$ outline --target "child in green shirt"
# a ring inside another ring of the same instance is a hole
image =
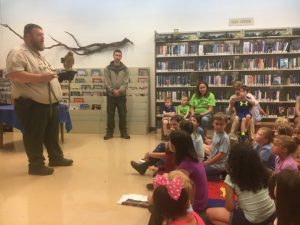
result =
[[[188,119],[190,112],[190,106],[188,104],[188,97],[186,96],[182,96],[181,100],[181,104],[177,106],[176,113],[181,116],[185,119]]]

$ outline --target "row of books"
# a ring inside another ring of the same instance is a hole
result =
[[[72,82],[77,83],[85,83],[89,82],[88,80],[83,77],[77,77],[75,76],[74,80],[71,82],[74,83]],[[92,77],[92,78],[91,82],[94,83],[104,83],[103,77]]]
[[[256,98],[259,102],[270,102],[291,101],[295,101],[299,93],[295,91],[288,92],[284,92],[279,90],[254,90],[252,92]],[[157,91],[156,94],[157,101],[163,101],[167,97],[171,97],[173,101],[180,101],[182,96],[188,96],[188,98],[190,98],[192,93],[189,89],[185,91]],[[233,93],[228,91],[217,90],[213,92],[217,101],[228,101]]]
[[[160,45],[156,47],[157,56],[177,56],[194,55],[198,55],[199,47],[197,43],[182,43],[180,44],[176,43],[172,43],[170,44],[164,45]]]
[[[292,40],[291,43],[290,48],[290,52],[299,52],[300,50],[300,39],[294,39],[296,40]]]
[[[253,86],[260,85],[266,86],[275,85],[300,85],[300,74],[296,74],[298,73],[294,74],[291,74],[287,76],[283,76],[279,74],[267,74],[247,75],[239,75],[237,79],[242,80],[245,85]]]
[[[70,88],[73,90],[77,89],[86,90],[95,90],[104,89],[106,88],[104,84],[93,84],[95,85],[83,84],[85,85],[80,85],[80,87],[74,87]],[[69,88],[68,85],[61,85],[61,89],[63,90],[67,90]]]
[[[280,74],[250,74],[245,75],[239,74],[237,78],[242,81],[244,85],[251,86],[259,86],[282,85],[300,85],[300,73],[297,73],[284,76]],[[191,75],[157,75],[156,80],[156,87],[191,87],[192,85],[191,80],[196,80],[192,78],[191,79]],[[235,78],[229,74],[223,75],[207,75],[199,76],[197,79],[202,80],[206,83],[211,87],[216,86],[231,86]]]
[[[184,87],[187,86],[187,87],[191,85],[190,75],[157,75],[156,78],[156,86],[159,87],[165,87],[180,86]]]
[[[288,48],[290,44],[290,43],[284,40],[279,41],[275,41],[275,42],[270,40],[266,41],[267,40],[258,40],[254,41],[248,41],[243,43],[243,52],[244,54],[255,53],[281,53],[288,52]]]
[[[291,106],[286,107],[284,106],[278,106],[280,107],[273,105],[269,105],[265,106],[261,106],[263,110],[268,114],[262,117],[265,118],[272,118],[280,116],[287,116],[287,118],[294,118],[295,114],[295,107]]]
[[[213,55],[240,54],[248,54],[252,53],[256,54],[265,53],[280,53],[300,51],[300,39],[297,39],[290,42],[283,40],[262,40],[244,41],[241,48],[240,43],[235,41],[227,42],[222,42],[210,44],[211,43],[198,43],[194,42],[186,43],[172,43],[156,46],[156,52],[157,56],[180,56]]]
[[[163,100],[167,97],[171,97],[172,99],[172,101],[180,101],[182,97],[183,96],[187,96],[189,99],[191,96],[192,92],[189,90],[185,91],[157,91],[156,94],[157,101],[165,101]]]
[[[77,104],[79,105],[74,105],[70,106],[70,110],[100,110],[102,109],[102,105],[100,104],[94,104],[82,103]]]
[[[273,57],[258,57],[254,58],[244,59],[239,61],[221,58],[222,59],[200,59],[202,60],[190,59],[187,60],[183,59],[174,59],[166,61],[157,61],[157,72],[166,71],[212,71],[217,70],[215,71],[222,70],[247,70],[282,69],[292,69],[299,68],[300,64],[300,57],[287,58]]]
[[[190,42],[192,43],[172,43],[164,45],[160,45],[156,47],[157,56],[190,56],[201,55],[230,54],[235,54],[239,45],[237,42],[229,42],[213,44],[201,44]]]
[[[70,96],[106,96],[107,92],[106,89],[102,89],[98,91],[72,91],[70,92]],[[63,92],[63,96],[68,96],[68,93],[67,92]]]
[[[247,75],[241,76],[243,83],[243,84],[251,86],[259,85],[263,85],[267,86],[272,85],[281,85],[282,83],[281,79],[281,75],[274,74],[267,74],[265,75]]]
[[[299,57],[288,58],[270,57],[266,58],[258,57],[259,58],[243,59],[242,62],[242,69],[248,69],[253,70],[257,69],[261,70],[266,69],[294,69],[299,67]]]
[[[230,75],[226,74],[221,76],[219,75],[207,75],[202,77],[202,80],[210,86],[228,86],[232,85],[233,77]]]
[[[273,101],[277,102],[282,101],[296,101],[296,99],[299,95],[299,92],[295,91],[283,92],[285,91],[275,90],[271,90],[267,91],[263,90],[254,90],[256,91],[252,91],[252,92],[258,101],[264,102]]]

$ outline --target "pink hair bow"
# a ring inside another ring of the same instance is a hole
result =
[[[159,186],[165,186],[171,198],[177,201],[181,194],[181,190],[183,189],[183,185],[182,181],[180,177],[176,177],[173,179],[169,181],[167,177],[162,175],[158,175],[154,178],[153,182],[154,188],[157,188]]]

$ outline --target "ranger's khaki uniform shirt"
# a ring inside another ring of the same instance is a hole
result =
[[[55,73],[55,71],[47,61],[39,53],[32,50],[24,43],[19,47],[15,48],[8,53],[6,64],[8,74],[19,71],[24,71],[35,74],[48,73]],[[49,91],[49,87],[48,83],[43,82],[37,83],[22,83],[14,81],[11,81],[12,85],[12,98],[16,99],[22,96],[23,97],[29,98],[39,103],[46,104],[50,104]],[[57,78],[55,78],[50,81],[50,83],[53,93],[50,89],[51,103],[54,103],[61,100],[62,94],[61,87]],[[53,91],[56,97],[54,98]]]

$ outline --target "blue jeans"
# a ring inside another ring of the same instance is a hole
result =
[[[213,166],[209,165],[210,166],[205,166],[205,170],[208,181],[218,181],[222,179],[221,175],[226,171],[223,169],[219,169]]]
[[[203,116],[202,117],[200,126],[205,130],[206,130],[209,124],[212,119],[213,115],[212,113],[209,113]]]
[[[198,129],[198,131],[204,141],[205,136],[204,131],[204,129],[203,128],[199,126]]]

